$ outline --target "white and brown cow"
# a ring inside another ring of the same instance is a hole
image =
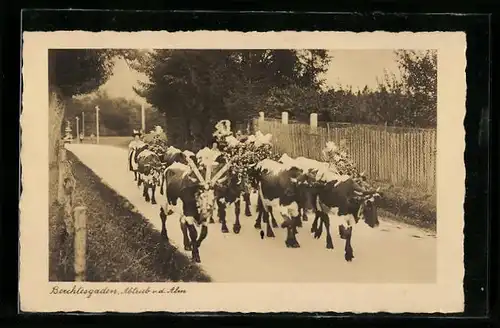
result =
[[[138,171],[137,155],[142,151],[146,149],[148,149],[148,145],[146,143],[139,139],[139,135],[138,134],[134,137],[136,138],[130,142],[128,149],[129,149],[128,156],[128,162],[129,170],[133,172],[134,174],[134,181],[138,181],[139,174]],[[138,185],[139,187],[139,182]]]
[[[315,193],[314,186],[316,182],[316,177],[318,170],[328,170],[328,163],[321,162],[303,157],[292,158],[285,153],[280,157],[279,162],[289,166],[294,166],[300,168],[306,177],[307,184],[304,184],[303,188],[299,188],[298,205],[299,209],[299,213],[302,219],[297,221],[298,227],[302,227],[302,220],[307,221],[311,218],[316,217],[316,201],[314,197]]]
[[[190,151],[182,151],[174,146],[169,146],[164,153],[160,158],[162,163],[165,168],[175,163],[180,163],[188,166],[188,158],[192,161],[196,161],[195,154]],[[164,193],[164,185],[165,179],[161,178],[160,193],[162,196]],[[171,211],[168,215],[172,214]]]
[[[168,241],[168,236],[166,228],[167,213],[172,213],[169,209],[170,205],[176,206],[179,199],[182,201],[182,214],[180,220],[181,228],[184,239],[184,249],[192,251],[192,259],[196,262],[201,262],[199,251],[202,242],[207,236],[208,232],[207,221],[212,217],[214,209],[215,197],[214,186],[219,183],[223,183],[225,178],[221,177],[225,172],[221,169],[216,171],[214,176],[211,175],[214,170],[213,162],[204,162],[204,166],[201,171],[191,158],[192,152],[184,152],[188,165],[176,162],[167,167],[164,172],[163,177],[165,185],[165,194],[166,200],[162,205],[160,212],[160,216],[162,223],[162,234]],[[197,227],[201,229],[198,237]]]
[[[371,228],[377,227],[379,223],[377,212],[377,203],[381,196],[379,189],[366,191],[362,188],[350,177],[333,174],[328,170],[318,172],[317,177],[319,183],[315,185],[315,193],[317,214],[310,231],[315,234],[315,238],[320,238],[324,225],[326,232],[326,248],[330,249],[334,249],[332,238],[330,232],[330,223],[332,218],[339,220],[338,224],[339,234],[340,238],[345,240],[345,257],[346,261],[351,261],[354,257],[351,241],[353,232],[353,227],[361,219]]]
[[[287,229],[287,237],[285,243],[287,247],[296,248],[300,246],[295,236],[300,219],[298,202],[299,203],[303,193],[307,193],[308,187],[308,179],[301,169],[294,165],[289,165],[268,159],[264,159],[257,164],[256,168],[258,184],[258,194],[259,194],[257,207],[258,215],[256,220],[255,227],[261,229],[261,219],[267,224],[266,237],[275,237],[272,227],[278,226],[272,209],[277,209],[283,219],[281,227]]]

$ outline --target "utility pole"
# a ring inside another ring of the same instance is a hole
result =
[[[145,126],[145,108],[144,104],[141,104],[141,126],[143,133],[146,133]]]
[[[85,119],[84,112],[82,112],[82,135],[85,136]]]
[[[77,115],[76,120],[76,135],[77,143],[81,142],[80,141],[79,128],[79,118]]]
[[[99,106],[95,106],[96,112],[96,143],[99,144],[99,110],[100,110]]]

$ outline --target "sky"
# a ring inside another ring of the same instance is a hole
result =
[[[384,78],[384,69],[389,73],[393,73],[398,77],[399,70],[393,50],[388,49],[380,50],[339,50],[329,50],[329,54],[333,57],[330,63],[328,71],[324,74],[325,86],[335,88],[339,86],[352,86],[353,91],[361,90],[366,86],[372,89],[377,88],[377,78]],[[137,101],[141,103],[145,103],[144,99],[136,95],[132,88],[137,85],[138,80],[147,81],[146,76],[130,69],[124,60],[115,60],[114,72],[111,77],[100,89],[107,92],[111,97],[122,97]]]

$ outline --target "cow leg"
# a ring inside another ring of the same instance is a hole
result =
[[[168,241],[168,238],[166,226],[166,222],[167,216],[165,212],[163,207],[160,208],[160,213],[159,215],[161,220],[162,226],[161,232],[161,236],[165,238],[166,241]]]
[[[239,198],[236,200],[234,204],[235,210],[235,222],[233,226],[233,231],[236,235],[237,234],[239,233],[241,229],[240,220],[240,210],[241,202]]]
[[[183,235],[183,239],[184,249],[186,251],[191,251],[192,249],[192,248],[188,234],[188,229],[184,216],[181,216],[180,223],[181,230]]]
[[[149,193],[149,189],[148,191],[149,187],[148,185],[145,181],[143,184],[143,197],[144,197],[146,202],[149,202],[150,200]]]
[[[141,185],[141,181],[142,183],[141,178],[141,174],[139,173],[137,173],[137,186],[140,187]]]
[[[249,192],[245,192],[243,195],[243,197],[245,204],[245,215],[247,216],[251,216],[252,214],[250,208],[250,194]]]
[[[339,233],[340,237],[346,241],[345,244],[345,260],[349,262],[354,258],[353,251],[351,243],[352,231],[353,228],[351,223],[350,220],[346,219],[347,229],[345,225],[339,225]]]
[[[227,227],[226,220],[226,203],[223,201],[219,199],[217,200],[218,212],[219,219],[221,223],[221,232],[224,233],[228,233],[229,231]]]
[[[327,214],[321,211],[318,212],[320,213],[316,215],[319,215],[319,220],[318,224],[314,233],[314,237],[315,239],[319,239],[321,237],[323,229],[324,222],[323,217],[323,215],[326,215],[327,217]]]
[[[270,213],[269,211],[265,211],[263,215],[264,216],[264,220],[266,223],[266,236],[270,238],[274,238],[275,236],[274,232],[271,226],[271,220],[269,219]]]
[[[316,211],[316,214],[311,226],[311,233],[315,233],[317,231],[318,227],[319,215],[319,211]]]
[[[302,207],[299,207],[298,210],[299,215],[295,218],[294,218],[296,221],[295,226],[298,227],[302,227],[302,222],[300,213],[305,213],[305,212]]]
[[[204,239],[207,237],[208,232],[208,228],[205,222],[203,224],[202,222],[201,231],[199,237],[197,240],[197,247],[199,248]]]
[[[195,226],[194,225],[194,219],[191,217],[187,218],[186,219],[187,227],[189,234],[191,244],[192,248],[192,260],[197,263],[201,262],[199,254],[199,251],[197,241],[198,234]]]
[[[284,218],[285,220],[281,226],[286,227],[287,231],[287,238],[285,242],[286,246],[290,248],[297,248],[301,247],[297,240],[295,235],[297,218],[301,219],[300,218],[300,216],[294,216],[296,217],[288,218]]]
[[[134,181],[137,181],[138,180],[138,176],[137,172],[134,171]]]
[[[273,228],[277,228],[278,226],[277,222],[273,214],[273,212],[272,207],[269,207],[269,212],[271,217],[272,225]],[[269,220],[269,217],[268,218]]]
[[[152,192],[151,200],[151,204],[157,204],[155,197],[156,185],[157,184],[153,184],[151,187],[151,194]]]
[[[257,229],[261,229],[261,222],[263,215],[264,211],[264,207],[262,201],[260,197],[258,197],[257,206],[257,217],[254,226]]]
[[[330,231],[330,217],[325,213],[321,213],[321,219],[324,224],[326,232],[326,248],[328,249],[332,249],[334,248],[332,239]]]

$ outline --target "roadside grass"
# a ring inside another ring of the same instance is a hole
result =
[[[149,222],[142,217],[127,200],[101,182],[100,178],[78,160],[75,155],[68,151],[66,156],[70,161],[74,176],[77,182],[75,201],[75,206],[82,205],[87,206],[87,265],[86,280],[97,282],[146,282],[183,281],[208,282],[212,279],[187,257],[165,241]],[[73,261],[73,239],[67,237],[64,227],[62,208],[55,202],[51,207],[50,214],[50,249],[49,280],[54,281],[72,281],[74,276],[72,265]]]
[[[376,181],[372,183],[375,188],[379,187],[383,195],[381,202],[379,206],[381,216],[415,226],[424,229],[436,232],[436,194],[428,192],[416,187],[410,186],[399,186],[386,182]]]
[[[380,186],[383,193],[383,198],[379,207],[381,216],[432,231],[436,232],[436,194],[424,191],[419,188],[407,185],[403,186],[395,185],[389,182],[381,181],[373,181],[372,183],[375,188]],[[100,137],[100,143],[115,146],[122,148],[127,148],[129,142],[133,139],[130,137]]]

